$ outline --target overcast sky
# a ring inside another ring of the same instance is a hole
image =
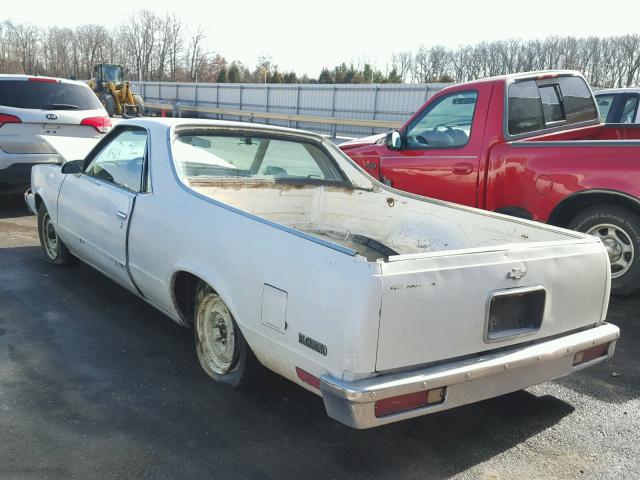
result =
[[[133,0],[107,3],[69,0],[2,0],[2,18],[31,22],[44,26],[74,26],[86,23],[99,23],[111,28],[126,19],[125,11],[147,8],[159,13],[175,12],[191,30],[201,24],[207,29],[209,48],[232,60],[237,59],[252,67],[262,52],[269,54],[281,69],[317,76],[322,67],[331,67],[343,61],[369,61],[384,69],[393,51],[414,50],[421,45],[441,44],[452,47],[462,44],[509,38],[542,38],[549,35],[604,36],[640,33],[640,0],[600,3],[597,14],[586,1],[550,0],[523,1],[517,0],[436,1],[284,0]],[[607,14],[607,4],[612,8]]]

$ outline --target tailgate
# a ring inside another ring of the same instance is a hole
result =
[[[383,289],[376,369],[382,371],[459,357],[561,334],[601,322],[606,314],[610,279],[608,258],[602,243],[586,237],[580,240],[513,245],[490,249],[480,249],[419,256],[394,257],[382,265]]]

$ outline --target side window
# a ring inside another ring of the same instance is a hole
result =
[[[508,129],[510,134],[515,135],[544,129],[544,115],[540,95],[535,80],[519,82],[509,85],[508,94]]]
[[[99,151],[85,171],[86,175],[99,179],[134,192],[139,192],[141,188],[147,137],[146,130],[129,129],[121,132]]]
[[[597,95],[596,99],[600,114],[600,120],[602,123],[606,123],[608,115],[614,100],[615,96],[612,94],[608,94],[606,95]]]
[[[475,90],[465,92],[457,92],[443,97],[423,112],[407,129],[406,140],[408,148],[446,148],[461,147],[467,144],[470,137],[476,103],[478,94]]]
[[[627,97],[623,105],[621,114],[620,123],[635,123],[635,120],[638,109],[638,104],[639,96],[637,95]]]

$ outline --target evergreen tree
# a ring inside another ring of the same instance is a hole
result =
[[[335,79],[331,72],[326,68],[323,68],[318,79],[318,83],[322,83],[326,84],[335,82]]]
[[[229,84],[230,83],[238,83],[242,81],[241,74],[241,72],[237,64],[234,62],[230,67],[227,75]]]
[[[227,76],[227,71],[226,67],[222,67],[219,72],[216,81],[218,83],[225,83],[228,81]]]

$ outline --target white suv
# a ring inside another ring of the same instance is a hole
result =
[[[24,75],[0,75],[0,183],[29,184],[31,167],[36,164],[49,163],[61,163],[63,158],[41,137],[48,136],[84,138],[100,138],[111,129],[111,121],[104,108],[90,88],[82,82],[48,77],[36,77]]]

